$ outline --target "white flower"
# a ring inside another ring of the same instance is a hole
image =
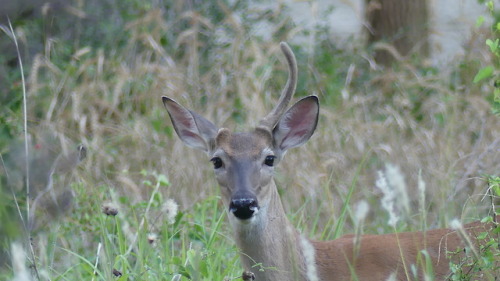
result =
[[[420,211],[424,218],[425,218],[426,207],[425,204],[426,184],[422,178],[421,171],[420,171],[418,175],[418,183],[419,199],[419,205]]]
[[[389,214],[389,220],[388,224],[394,227],[397,223],[399,219],[395,212],[394,202],[396,197],[396,193],[392,190],[387,182],[386,178],[383,172],[382,171],[378,171],[378,178],[376,182],[376,186],[382,191],[383,195],[383,197],[381,201],[382,205],[382,206]]]
[[[177,215],[178,211],[178,206],[176,202],[172,199],[167,199],[164,203],[162,207],[162,212],[165,213],[167,222],[169,224],[173,224]]]
[[[398,223],[399,217],[397,213],[409,216],[410,212],[410,203],[404,178],[404,176],[398,167],[391,164],[387,164],[384,172],[378,170],[378,178],[375,185],[382,191],[383,195],[381,202],[383,207],[389,214],[389,220],[388,224],[393,227]],[[425,190],[425,185],[419,186]]]
[[[355,206],[354,215],[355,224],[358,225],[362,225],[363,223],[364,222],[369,210],[369,206],[367,202],[363,200],[362,200]]]
[[[388,182],[392,189],[396,192],[398,199],[398,207],[402,208],[406,215],[410,213],[410,207],[409,198],[407,193],[407,189],[405,181],[404,176],[399,167],[391,164],[386,164],[385,174]]]

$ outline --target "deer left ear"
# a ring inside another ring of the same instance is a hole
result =
[[[281,150],[283,153],[288,149],[299,146],[305,143],[313,134],[317,125],[319,113],[319,102],[317,96],[309,96],[300,100],[284,113],[273,130],[273,136],[276,148]]]
[[[164,105],[168,112],[175,130],[182,141],[188,146],[208,152],[210,149],[218,130],[214,124],[196,113],[185,108],[172,99],[164,96],[162,98]]]

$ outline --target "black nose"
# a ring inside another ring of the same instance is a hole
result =
[[[229,209],[237,218],[242,220],[246,220],[252,217],[255,212],[258,211],[259,207],[258,208],[257,200],[252,198],[247,198],[243,199],[233,199],[230,204]]]

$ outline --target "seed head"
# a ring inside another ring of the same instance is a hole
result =
[[[113,274],[115,277],[119,277],[122,276],[122,273],[116,269],[113,269]]]
[[[387,181],[386,177],[382,171],[378,171],[378,178],[376,182],[376,186],[382,191],[383,195],[381,202],[383,207],[389,214],[389,220],[388,224],[394,227],[397,223],[399,219],[395,211],[394,202],[396,198],[396,194],[390,187]]]
[[[173,224],[177,215],[178,211],[178,206],[176,202],[172,199],[167,199],[164,203],[162,207],[162,212],[165,214],[168,224]]]
[[[149,244],[153,244],[157,241],[158,237],[159,236],[155,233],[149,233],[147,237],[148,242]]]
[[[118,213],[118,209],[114,204],[110,203],[104,203],[102,207],[102,212],[108,216],[116,216]]]
[[[242,280],[244,281],[248,281],[255,280],[255,276],[254,273],[253,273],[249,271],[244,271],[242,275]]]

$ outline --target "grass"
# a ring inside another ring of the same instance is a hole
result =
[[[47,167],[53,167],[59,154],[69,159],[80,143],[87,148],[86,158],[68,171],[60,170],[51,177],[53,184],[50,190],[58,206],[55,212],[44,205],[35,210],[38,228],[31,231],[36,266],[41,280],[188,280],[219,280],[241,276],[241,268],[208,159],[203,155],[184,146],[175,135],[160,100],[161,95],[168,95],[218,124],[239,130],[251,127],[271,108],[286,80],[286,68],[278,43],[302,34],[281,11],[250,7],[243,3],[172,1],[165,3],[131,1],[127,4],[114,0],[101,1],[85,0],[59,10],[50,9],[40,17],[14,21],[14,27],[22,44],[27,82],[27,116],[22,112],[20,71],[16,62],[9,70],[8,95],[2,96],[0,143],[2,183],[0,212],[3,253],[0,261],[6,264],[0,272],[0,280],[12,280],[10,245],[15,240],[25,246],[27,232],[20,227],[15,201],[25,210],[27,205],[23,174],[25,170],[23,146],[29,144],[31,190],[36,197],[48,186]],[[382,194],[375,186],[378,172],[388,163],[397,166],[404,175],[409,194],[418,194],[419,175],[427,185],[425,205],[420,209],[418,196],[411,197],[409,217],[395,227],[397,231],[421,230],[422,224],[433,228],[447,226],[449,219],[457,217],[467,221],[486,216],[492,204],[482,200],[488,186],[487,175],[497,175],[500,170],[500,118],[490,113],[493,85],[472,83],[475,71],[493,59],[471,51],[453,67],[451,75],[419,62],[401,62],[393,69],[372,69],[362,46],[348,50],[339,49],[319,29],[317,46],[310,55],[298,45],[291,45],[298,57],[300,79],[296,96],[318,94],[321,104],[320,122],[314,136],[304,147],[290,151],[275,177],[286,209],[295,224],[311,238],[328,240],[354,231],[353,206],[364,199],[371,208],[364,223],[364,233],[390,233],[395,229],[387,224],[389,216],[380,205]],[[175,221],[170,224],[161,209],[171,198],[180,206]],[[270,38],[259,37],[252,32],[262,22],[270,23]],[[101,209],[107,203],[119,208],[116,216],[106,216]],[[23,138],[23,116],[28,118],[28,141]],[[122,273],[121,277],[113,277],[113,268]],[[70,199],[61,196],[70,192]]]
[[[152,192],[149,203],[139,202],[132,205],[125,196],[116,197],[116,202],[109,203],[117,207],[118,212],[115,216],[104,214],[100,206],[92,202],[103,202],[103,194],[114,197],[106,186],[97,187],[93,192],[89,192],[82,183],[72,186],[77,194],[75,203],[77,211],[68,216],[65,223],[58,225],[56,230],[39,240],[37,246],[43,255],[39,255],[38,266],[41,270],[42,280],[54,276],[62,280],[111,280],[121,274],[120,280],[185,280],[189,277],[196,280],[217,280],[227,276],[235,276],[237,257],[229,237],[224,236],[225,231],[221,222],[224,214],[218,205],[219,198],[215,195],[197,204],[188,212],[180,211],[171,223],[167,223],[164,212],[165,201],[159,193]],[[152,187],[145,183],[144,189],[169,186],[157,181]],[[77,224],[84,228],[74,228]]]

